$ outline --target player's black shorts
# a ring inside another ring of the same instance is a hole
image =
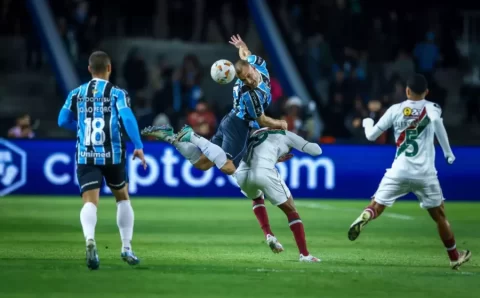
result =
[[[77,167],[77,172],[76,170],[81,195],[84,192],[89,190],[98,189],[102,187],[103,177],[107,185],[112,189],[118,190],[123,188],[128,182],[128,176],[125,161],[121,162],[123,163],[112,165],[90,165],[78,164]]]
[[[250,131],[249,122],[241,119],[233,113],[228,113],[222,120],[217,131],[213,137],[212,136],[211,142],[219,146],[224,150],[227,155],[228,159],[232,160],[233,164],[237,167],[242,159],[245,153],[246,153],[247,143]]]

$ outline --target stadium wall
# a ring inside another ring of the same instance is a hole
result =
[[[369,198],[374,192],[386,168],[390,167],[396,148],[388,146],[361,146],[325,145],[323,149],[324,154],[317,159],[298,152],[293,159],[285,163],[278,164],[278,168],[296,198]],[[9,141],[0,139],[0,196],[10,194],[33,195],[78,195],[78,184],[76,180],[74,159],[75,147],[74,141],[46,140],[21,140]],[[215,169],[205,172],[197,171],[170,145],[157,142],[146,142],[145,147],[146,157],[149,167],[146,171],[141,168],[138,161],[133,161],[129,154],[127,164],[130,183],[130,192],[137,196],[162,197],[242,197],[233,179],[224,175]],[[453,147],[457,159],[454,165],[447,165],[442,156],[441,150],[437,148],[437,168],[445,197],[450,200],[463,200],[474,201],[480,199],[476,186],[480,178],[480,147]],[[108,189],[102,189],[103,193],[108,194]]]

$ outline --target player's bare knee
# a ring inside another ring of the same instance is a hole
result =
[[[84,203],[88,203],[86,202],[92,203],[96,206],[98,205],[99,199],[100,189],[95,189],[91,190],[88,190],[82,193],[82,199]]]
[[[443,202],[440,206],[427,209],[428,212],[431,217],[436,223],[440,223],[445,222],[447,221],[446,216],[444,211]]]
[[[129,200],[128,188],[128,184],[125,184],[122,188],[118,189],[111,188],[112,194],[114,195],[116,202],[124,201],[125,200]]]
[[[288,214],[292,212],[296,212],[296,210],[294,202],[292,197],[289,197],[286,202],[283,203],[277,206],[286,214]]]

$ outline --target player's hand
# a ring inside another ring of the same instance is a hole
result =
[[[448,163],[449,164],[453,164],[453,163],[455,160],[456,159],[454,155],[452,154],[454,153],[449,153],[445,154],[445,157]]]
[[[233,45],[237,48],[239,49],[242,48],[247,48],[246,44],[245,43],[241,38],[240,35],[236,34],[238,35],[233,35],[230,40],[229,43]]]
[[[370,118],[365,118],[364,120],[363,118],[362,125],[364,128],[367,127],[372,127],[374,124],[374,120]]]
[[[286,154],[285,154],[279,157],[277,161],[278,163],[287,161],[291,159],[294,155],[292,153],[288,153]]]
[[[280,120],[280,126],[282,130],[288,130],[288,125],[287,121],[283,120]]]
[[[146,169],[147,167],[147,166],[144,154],[143,149],[138,149],[134,150],[134,151],[132,160],[136,160],[134,159],[139,158],[141,161],[143,168]]]

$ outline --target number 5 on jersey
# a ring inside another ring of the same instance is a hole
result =
[[[104,131],[105,123],[104,118],[93,118],[93,119],[89,117],[84,120],[85,128],[84,146],[99,146],[104,144],[106,136]]]

